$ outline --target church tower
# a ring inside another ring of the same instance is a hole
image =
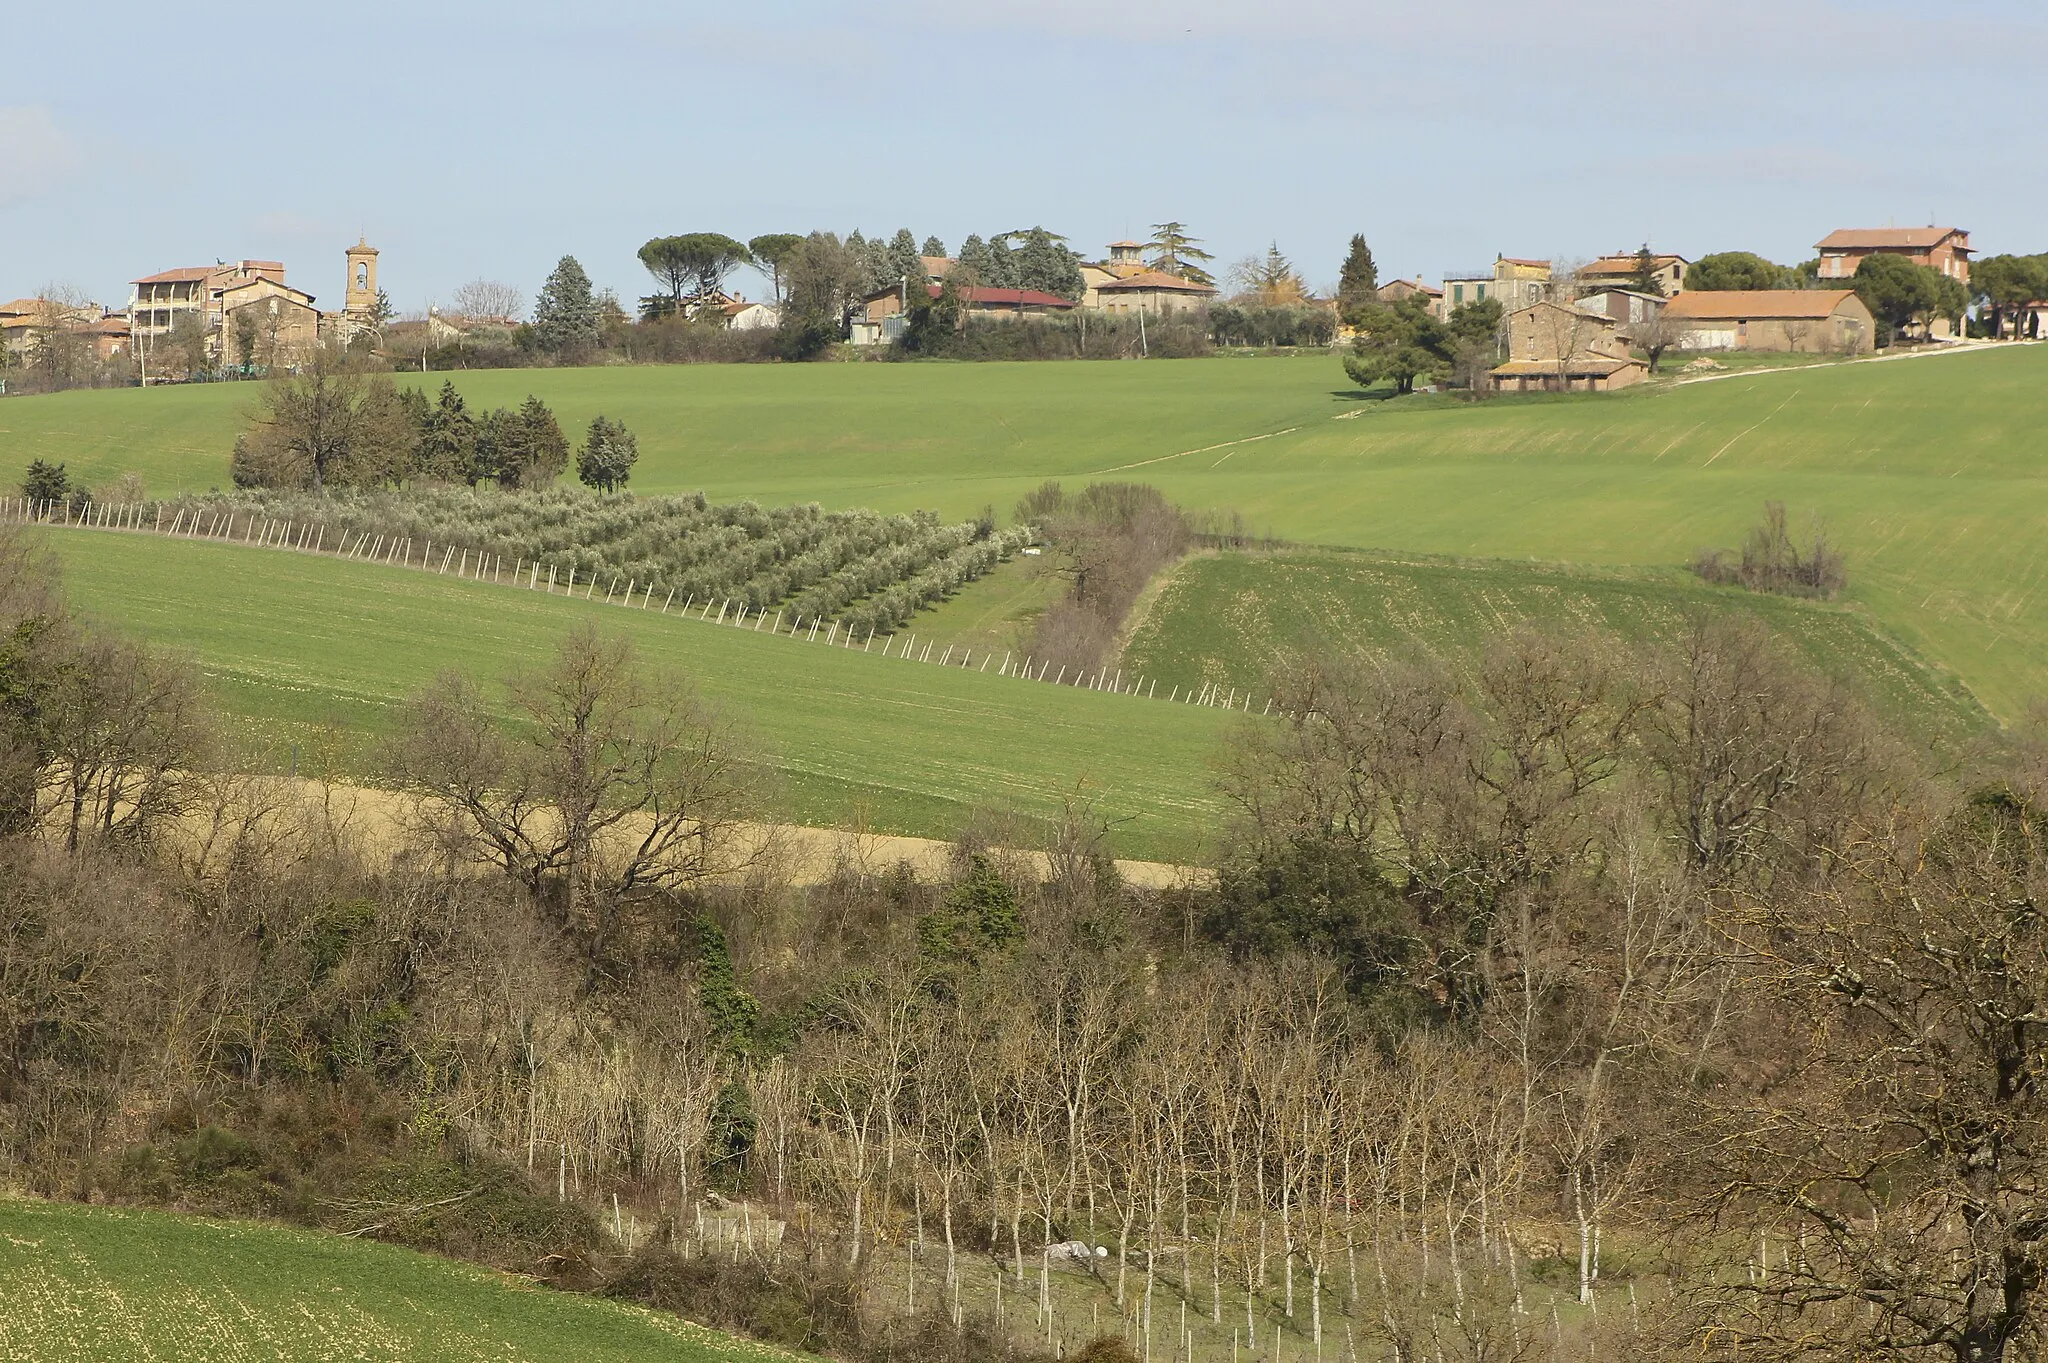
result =
[[[347,276],[344,300],[344,312],[352,317],[366,320],[374,315],[378,297],[377,274],[378,250],[359,237],[358,245],[347,249]]]

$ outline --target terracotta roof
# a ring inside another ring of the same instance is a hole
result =
[[[1118,249],[1122,248],[1143,249],[1146,244],[1126,239],[1108,244],[1106,249]]]
[[[32,298],[19,298],[0,305],[0,315],[25,315],[36,311],[41,307],[40,301]]]
[[[935,277],[945,277],[957,262],[956,258],[940,256],[921,256],[920,259],[928,275]]]
[[[1790,290],[1722,291],[1689,290],[1679,294],[1667,305],[1665,317],[1698,320],[1741,320],[1795,318],[1816,319],[1831,316],[1845,300],[1855,297],[1854,290]]]
[[[1209,294],[1215,293],[1216,289],[1209,285],[1201,284],[1157,270],[1149,270],[1142,273],[1099,285],[1098,292],[1137,290],[1162,290]]]
[[[1638,264],[1638,256],[1631,254],[1600,258],[1581,268],[1581,274],[1604,275],[1608,274],[1625,275],[1634,273]],[[1674,255],[1662,254],[1653,256],[1653,269],[1661,269],[1675,263],[1685,263],[1684,258]]]
[[[1553,262],[1546,260],[1538,260],[1518,258],[1500,257],[1500,261],[1506,264],[1548,269]]]
[[[222,267],[187,267],[165,271],[131,281],[136,284],[155,283],[198,282],[206,279]]]
[[[971,304],[994,306],[1031,306],[1069,308],[1076,306],[1072,300],[1035,290],[985,287],[974,287],[962,291],[963,300]],[[940,295],[941,289],[932,285],[930,292],[934,298]]]
[[[1561,372],[1571,376],[1595,375],[1608,376],[1624,368],[1641,365],[1640,361],[1632,359],[1582,358],[1565,362],[1561,370],[1557,361],[1512,361],[1495,367],[1490,373],[1505,376],[1555,376]]]
[[[1854,229],[1837,230],[1816,244],[1816,249],[1921,249],[1933,247],[1952,235],[1967,237],[1967,231],[1950,227],[1929,226],[1922,228]]]
[[[313,301],[314,295],[266,276],[257,275],[225,286],[221,291],[223,298],[229,294],[266,285],[273,289],[286,294],[294,295],[308,303]]]
[[[1381,290],[1400,285],[1421,293],[1439,296],[1443,293],[1443,289],[1424,283],[1419,277],[1413,280],[1399,279],[1391,281],[1386,285],[1381,286]]]

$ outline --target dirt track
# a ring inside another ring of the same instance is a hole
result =
[[[780,824],[741,825],[738,837],[765,856],[743,859],[773,867],[779,878],[797,886],[826,882],[841,865],[876,874],[906,862],[921,879],[936,879],[951,873],[953,844],[931,839]],[[308,811],[324,808],[344,841],[366,852],[391,855],[406,843],[410,806],[407,797],[390,790],[279,777],[251,782],[264,790],[263,803],[293,805]],[[1126,883],[1143,888],[1163,889],[1212,883],[1214,872],[1202,868],[1147,861],[1118,859],[1115,866]],[[1026,851],[1014,854],[1048,875],[1051,863],[1043,852]],[[196,813],[188,817],[188,834],[196,843],[205,833],[206,817]]]

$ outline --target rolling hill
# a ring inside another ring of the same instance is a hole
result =
[[[755,736],[780,788],[768,813],[801,823],[950,839],[979,808],[1050,817],[1076,794],[1119,823],[1118,854],[1178,861],[1196,855],[1220,810],[1209,763],[1232,717],[1218,710],[1004,677],[977,652],[971,668],[944,667],[754,631],[383,565],[155,535],[54,529],[36,530],[60,555],[70,597],[102,620],[193,654],[238,737],[267,767],[317,775],[362,775],[403,698],[446,668],[493,680],[541,661],[574,623],[588,620],[631,635],[649,663],[678,669]]]

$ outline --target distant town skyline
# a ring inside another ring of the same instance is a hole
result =
[[[6,20],[12,78],[0,101],[0,297],[68,284],[109,305],[126,302],[130,279],[169,268],[249,257],[285,260],[292,284],[340,306],[344,249],[362,234],[383,250],[383,284],[401,310],[424,309],[476,276],[511,282],[529,299],[564,253],[628,301],[651,288],[633,253],[648,236],[688,231],[911,231],[945,241],[1043,223],[1086,256],[1169,218],[1186,222],[1225,266],[1276,241],[1316,287],[1333,282],[1350,233],[1366,232],[1385,277],[1441,275],[1508,255],[1583,257],[1641,244],[1689,255],[1744,248],[1793,264],[1834,228],[1939,222],[1969,229],[1980,253],[2043,250],[2048,187],[2006,171],[2048,161],[2048,124],[2032,84],[1998,77],[2048,61],[2048,16],[2021,0],[1957,0],[1932,27],[1921,9],[1891,0],[1731,0],[1682,12],[1613,0],[1442,0],[1425,8],[1301,0],[1256,7],[1215,0],[1102,7],[1073,0],[881,0],[853,15],[815,0],[766,0],[734,15],[686,15],[651,0],[597,0],[575,8],[462,0],[406,8],[370,0],[339,18],[228,0],[205,17],[119,0],[91,9],[15,9]]]

